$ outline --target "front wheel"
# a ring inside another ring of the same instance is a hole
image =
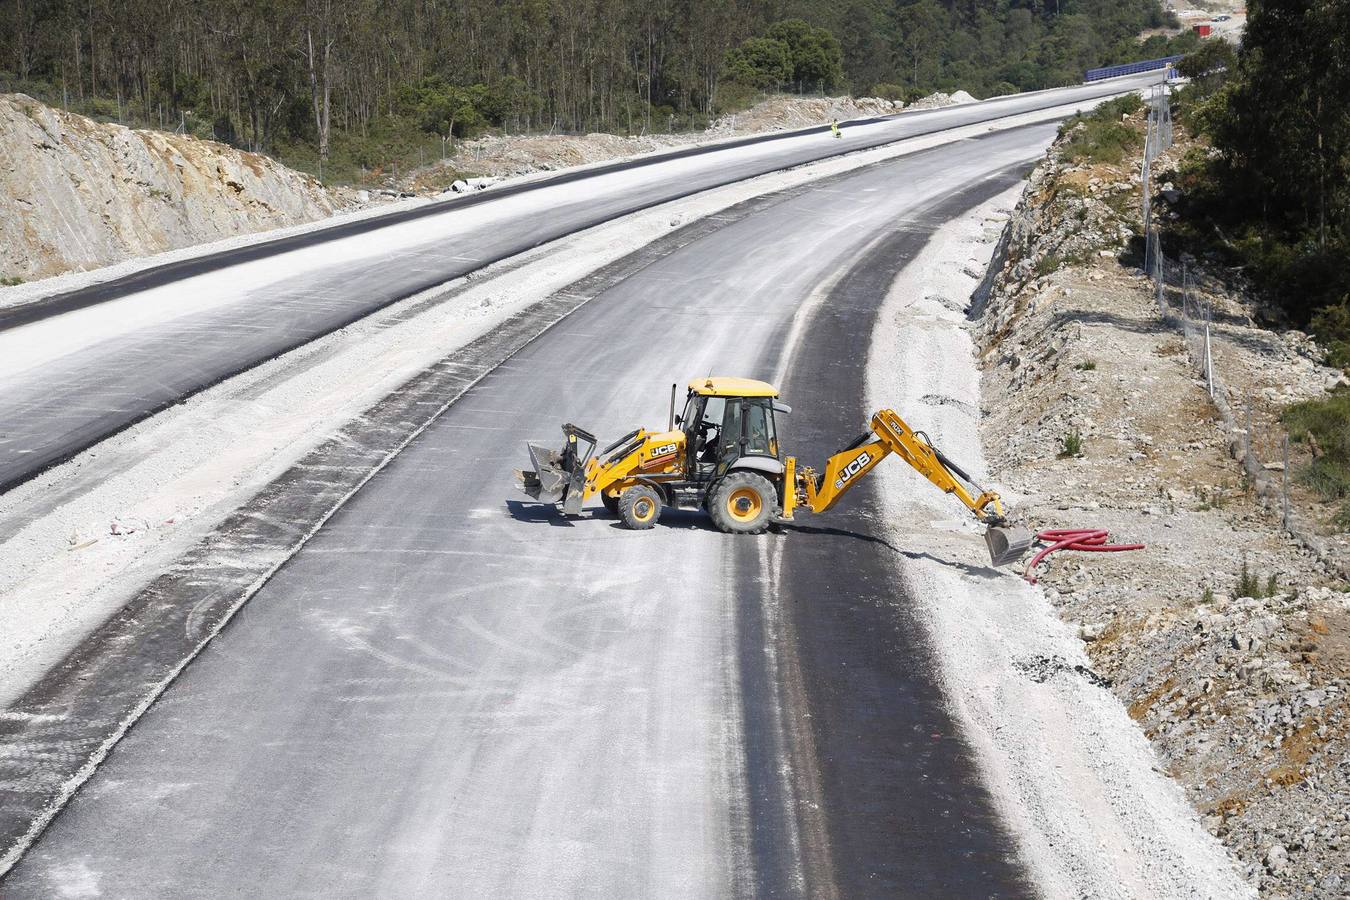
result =
[[[773,485],[762,476],[748,472],[732,472],[717,486],[708,504],[709,512],[715,525],[724,532],[756,534],[764,532],[776,512],[777,494]]]
[[[612,496],[606,493],[600,495],[603,506],[610,515],[618,515],[619,505],[619,498],[616,496]]]
[[[662,498],[656,490],[648,485],[642,484],[624,490],[618,498],[618,514],[625,527],[635,530],[644,530],[652,528],[658,519],[662,504]]]

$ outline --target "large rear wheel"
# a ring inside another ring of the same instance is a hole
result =
[[[635,530],[644,530],[652,528],[658,519],[662,505],[662,499],[659,493],[649,485],[642,484],[625,489],[618,499],[618,514],[623,524],[628,528]]]
[[[732,472],[719,484],[708,503],[709,512],[715,525],[724,532],[757,534],[765,531],[776,512],[777,494],[773,485],[765,477],[749,472]]]

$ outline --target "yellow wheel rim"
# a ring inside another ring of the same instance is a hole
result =
[[[749,522],[757,518],[763,507],[763,500],[759,492],[753,488],[743,487],[734,491],[727,500],[727,510],[729,515],[738,522]]]
[[[633,506],[633,514],[636,520],[643,522],[649,521],[655,515],[656,509],[656,504],[647,497],[637,499]]]

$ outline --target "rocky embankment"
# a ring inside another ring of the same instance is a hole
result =
[[[309,176],[290,170],[270,158],[187,136],[100,123],[44,105],[24,95],[0,95],[0,253],[0,279],[30,280],[220,239],[317,220],[353,204],[350,192],[329,190]]]
[[[1063,138],[1034,173],[1006,234],[1006,255],[975,330],[982,360],[983,438],[993,475],[1020,496],[1016,509],[1034,527],[1090,526],[1109,528],[1115,540],[1146,543],[1141,553],[1055,555],[1040,580],[1047,594],[1084,641],[1096,676],[1107,681],[1151,740],[1163,765],[1183,786],[1209,829],[1223,840],[1265,897],[1350,897],[1350,600],[1343,567],[1350,560],[1344,535],[1322,534],[1316,542],[1300,541],[1284,529],[1279,503],[1259,491],[1233,454],[1247,438],[1224,424],[1174,322],[1165,322],[1134,250],[1140,210],[1139,159],[1112,165],[1069,162]],[[1254,449],[1274,471],[1282,466],[1273,433],[1278,412],[1287,403],[1320,396],[1344,380],[1305,335],[1258,328],[1254,306],[1224,271],[1187,259],[1195,291],[1213,303],[1215,362],[1233,396],[1250,398]],[[1294,506],[1313,502],[1292,478]],[[1142,131],[1141,113],[1127,122]]]

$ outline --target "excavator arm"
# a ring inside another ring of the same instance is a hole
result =
[[[830,509],[859,481],[890,454],[898,456],[945,493],[953,494],[987,527],[985,536],[995,566],[1018,559],[1031,544],[1031,535],[1022,529],[1008,527],[998,493],[979,488],[967,474],[928,442],[925,436],[915,432],[891,409],[882,409],[871,418],[871,428],[846,448],[829,458],[820,474],[808,467],[792,467],[795,487],[784,514],[791,516],[791,507],[801,503],[817,513]]]

